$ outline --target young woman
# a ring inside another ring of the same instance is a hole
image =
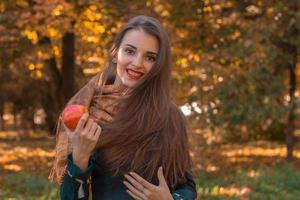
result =
[[[152,17],[138,16],[131,19],[118,34],[111,49],[107,68],[97,75],[70,100],[69,104],[81,104],[89,107],[89,114],[83,114],[74,132],[69,130],[59,121],[57,135],[57,155],[51,178],[62,182],[61,189],[61,199],[88,199],[89,193],[89,184],[91,184],[92,200],[125,200],[129,199],[144,200],[167,200],[176,199],[191,200],[196,198],[196,188],[191,173],[191,163],[189,155],[187,132],[187,123],[184,116],[171,100],[170,95],[171,62],[170,43],[166,32],[158,21]],[[68,154],[63,150],[67,148]]]

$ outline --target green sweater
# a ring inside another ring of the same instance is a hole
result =
[[[124,177],[114,177],[109,171],[105,165],[97,159],[97,153],[95,153],[89,161],[89,165],[85,171],[83,171],[73,163],[72,157],[71,153],[68,157],[67,168],[67,173],[64,178],[64,181],[60,189],[60,195],[62,200],[85,200],[89,199],[89,182],[91,182],[92,196],[92,200],[132,200],[131,196],[126,193],[126,187],[123,183]],[[187,182],[181,185],[178,185],[172,193],[174,200],[194,200],[197,195],[196,190],[195,183],[191,175],[187,175]]]

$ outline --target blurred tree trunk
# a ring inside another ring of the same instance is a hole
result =
[[[1,97],[0,99],[0,131],[6,130],[5,129],[4,117],[3,119],[4,116],[4,101]]]
[[[54,53],[52,55],[49,59],[44,61],[47,67],[48,67],[51,78],[51,81],[45,81],[44,83],[48,89],[44,93],[42,105],[44,110],[46,114],[46,118],[47,128],[53,134],[55,128],[59,113],[63,107],[67,102],[74,94],[75,64],[75,58],[74,54],[75,48],[75,36],[73,32],[66,32],[62,39],[62,66],[60,71],[57,66]],[[38,43],[52,46],[50,38],[44,36]]]
[[[34,107],[30,107],[32,108],[29,108],[29,113],[30,111],[29,116],[29,121],[30,119],[29,123],[30,122],[29,126],[31,130],[36,130],[36,125],[34,121],[35,112],[35,108]]]
[[[287,16],[289,17],[289,27],[286,31],[281,40],[278,46],[282,49],[283,52],[287,54],[285,61],[289,71],[289,110],[286,129],[286,136],[287,156],[286,158],[290,163],[293,159],[293,153],[295,141],[294,134],[295,108],[296,104],[295,103],[295,95],[297,82],[296,79],[296,71],[298,52],[298,46],[293,43],[293,39],[299,37],[300,31],[297,26],[296,22],[294,20],[299,8],[297,7],[299,6],[297,0],[286,0],[286,4],[289,5],[289,12]],[[285,26],[287,25],[283,24]]]
[[[57,118],[63,103],[62,84],[62,80],[60,72],[56,63],[56,61],[54,53],[52,51],[52,55],[49,59],[45,60],[45,65],[49,74],[50,79],[43,82],[45,90],[43,92],[41,104],[44,111],[45,111],[46,117],[45,122],[46,120],[46,127],[49,132],[53,134],[56,124]],[[42,45],[47,45],[51,47],[53,46],[49,37],[44,37],[39,40],[39,44]]]
[[[66,104],[69,99],[74,95],[74,90],[75,90],[74,86],[75,72],[75,60],[74,56],[75,52],[75,36],[73,32],[66,32],[63,37],[62,42],[62,69],[61,73],[62,79],[62,89],[64,104]]]
[[[18,126],[17,114],[18,112],[15,105],[13,103],[13,109],[12,107],[13,115],[13,129],[16,130]]]
[[[49,132],[54,133],[54,131],[59,113],[63,105],[62,101],[62,89],[61,91],[62,85],[61,76],[57,67],[54,55],[52,55],[52,57],[48,60],[46,62],[50,70],[53,82],[45,82],[46,87],[49,88],[45,93],[44,100],[42,103],[43,108],[46,114],[46,116],[47,128]]]
[[[277,72],[280,68],[287,69],[289,74],[288,81],[289,81],[288,90],[289,97],[288,102],[288,113],[285,130],[285,137],[287,152],[286,158],[289,163],[294,159],[293,155],[295,140],[294,134],[295,126],[295,120],[296,100],[295,95],[297,83],[296,69],[298,56],[298,49],[297,44],[294,42],[299,39],[300,31],[297,26],[296,20],[295,18],[299,9],[299,2],[296,0],[286,0],[282,3],[287,6],[288,9],[284,9],[281,11],[283,16],[278,23],[278,27],[274,32],[273,44],[279,49],[276,70]]]
[[[295,102],[296,82],[296,76],[295,72],[297,61],[297,52],[294,52],[293,59],[289,62],[291,62],[289,65],[289,96],[290,96],[289,103],[290,107],[289,111],[288,116],[286,131],[286,136],[287,156],[287,161],[291,162],[293,159],[293,153],[295,140],[294,136],[294,132],[295,126],[294,127],[295,113]]]

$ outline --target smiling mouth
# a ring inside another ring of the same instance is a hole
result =
[[[144,73],[130,69],[126,69],[126,71],[128,75],[131,79],[136,80],[140,79],[144,74]]]

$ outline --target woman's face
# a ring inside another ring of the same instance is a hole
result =
[[[117,55],[117,69],[116,84],[122,84],[128,87],[132,87],[146,74],[150,71],[156,61],[157,56],[159,48],[159,44],[157,39],[153,36],[146,33],[142,30],[138,29],[133,29],[128,31],[127,31],[123,38],[119,49]]]

